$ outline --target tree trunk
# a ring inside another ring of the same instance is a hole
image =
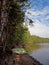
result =
[[[2,2],[1,9],[1,30],[0,34],[1,44],[3,48],[3,52],[5,52],[5,50],[7,42],[6,43],[7,37],[7,28],[8,16],[8,10],[7,3],[8,5],[8,0],[2,0],[1,4]]]
[[[0,46],[1,44],[1,0],[0,2]]]

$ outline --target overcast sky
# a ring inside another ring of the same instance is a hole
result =
[[[34,21],[33,25],[34,23],[34,26],[29,26],[29,30],[32,36],[33,35],[34,35],[42,37],[49,38],[49,0],[29,0],[29,2],[31,2],[31,3],[30,7],[26,10],[25,16],[32,20],[33,21]]]

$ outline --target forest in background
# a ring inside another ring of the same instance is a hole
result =
[[[49,38],[42,38],[37,36],[33,36],[32,34],[32,37],[27,29],[24,34],[23,38],[25,49],[29,52],[30,52],[37,49],[38,47],[39,49],[39,45],[36,44],[44,43],[42,44],[46,43],[49,43]]]
[[[26,13],[23,11],[24,7],[26,7],[27,2],[26,4],[27,0],[20,0],[22,1],[18,0],[12,0],[8,1],[8,0],[7,1],[3,0],[4,1],[1,0],[0,3],[0,49],[2,46],[2,51],[3,49],[4,53],[7,48],[8,50],[16,47],[17,46],[21,45],[25,47],[25,49],[28,45],[29,46],[31,47],[32,45],[36,43],[40,43],[49,42],[49,39],[37,37],[38,36],[30,36],[30,33],[29,33],[27,28],[23,26],[23,24],[25,16],[24,14]],[[31,45],[31,46],[30,46],[30,45]]]

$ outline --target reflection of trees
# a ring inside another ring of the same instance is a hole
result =
[[[28,52],[32,52],[38,50],[40,47],[41,49],[41,46],[37,44],[29,43],[25,45],[25,47]]]

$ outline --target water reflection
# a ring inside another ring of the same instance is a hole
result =
[[[49,65],[49,43],[43,43],[39,44],[36,44],[40,46],[41,47],[35,50],[37,51],[34,50],[30,55],[32,56],[45,65]]]

